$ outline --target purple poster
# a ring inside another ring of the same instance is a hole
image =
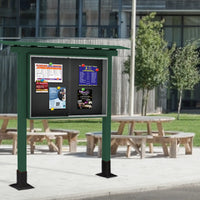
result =
[[[83,65],[79,65],[79,86],[97,86],[97,76],[99,69],[97,66],[90,66],[82,64]]]

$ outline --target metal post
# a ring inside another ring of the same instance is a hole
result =
[[[132,0],[132,10],[131,27],[131,58],[130,75],[130,88],[129,95],[130,93],[129,100],[129,115],[132,116],[133,116],[134,112],[134,87],[135,83],[134,79],[135,75],[135,40],[136,24],[136,0]]]
[[[60,37],[60,0],[58,0],[57,5],[57,17],[56,30],[56,36],[59,37]]]
[[[82,25],[82,21],[83,7],[83,1],[81,0],[78,1],[79,3],[78,18],[78,37],[82,37],[82,27],[83,29]]]
[[[40,16],[40,0],[36,0],[36,17],[35,32],[35,37],[39,37],[39,26],[40,22],[39,24]]]
[[[27,172],[26,165],[27,167],[26,154],[26,102],[26,89],[27,91],[26,84],[26,61],[25,57],[26,55],[21,52],[19,54],[18,52],[18,57],[17,76],[18,74],[17,81],[17,103],[18,121],[17,119],[18,127],[17,126],[18,134],[17,138],[18,148],[18,154],[17,152],[18,160],[17,179],[17,183],[15,184],[9,185],[19,190],[29,189],[33,188],[32,186],[27,183]]]
[[[108,59],[108,76],[107,95],[107,116],[105,117],[103,117],[102,130],[103,128],[102,135],[102,172],[96,175],[101,176],[107,178],[116,177],[116,175],[112,174],[111,171],[111,164],[110,160],[111,148],[111,111],[111,107],[112,85],[112,58],[111,55]]]
[[[118,0],[119,5],[118,18],[118,38],[119,38],[123,37],[121,35],[121,30],[122,18],[121,14],[122,16],[122,0]]]

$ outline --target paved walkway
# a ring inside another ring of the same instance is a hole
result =
[[[181,148],[177,159],[171,159],[167,157],[163,157],[161,148],[157,147],[154,154],[147,154],[146,159],[140,159],[138,156],[134,155],[130,158],[125,157],[126,148],[120,148],[119,154],[111,159],[111,165],[112,173],[118,175],[117,177],[108,179],[97,176],[94,174],[101,172],[101,158],[97,158],[96,156],[86,156],[86,147],[78,147],[78,153],[71,154],[66,150],[62,155],[58,155],[55,153],[49,153],[46,148],[43,147],[33,155],[28,154],[27,161],[28,183],[36,188],[34,189],[19,191],[8,186],[16,182],[17,156],[11,155],[9,151],[12,147],[0,145],[0,195],[1,199],[6,200],[70,200],[85,199],[101,195],[105,195],[145,191],[156,189],[159,189],[191,183],[200,183],[200,175],[199,171],[200,167],[200,148],[194,148],[193,155],[184,155],[184,150]]]

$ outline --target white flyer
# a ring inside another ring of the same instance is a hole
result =
[[[58,64],[48,63],[50,64],[42,63],[35,63],[35,82],[37,81],[41,81],[54,82],[59,83],[63,82],[63,66],[62,64]]]

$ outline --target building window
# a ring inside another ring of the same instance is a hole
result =
[[[82,23],[83,27],[82,31],[83,37],[98,37],[98,33],[99,11],[99,0],[83,0],[83,6]]]
[[[42,37],[57,37],[58,35],[58,0],[40,0],[40,10],[39,27],[39,36]]]
[[[90,37],[113,38],[130,38],[131,22],[131,0],[38,0],[0,0],[0,37]],[[165,19],[164,29],[165,31],[165,38],[169,43],[169,45],[175,43],[179,46],[183,46],[188,40],[195,40],[199,38],[200,32],[200,16],[193,16],[158,14],[155,19],[158,20]],[[139,19],[146,14],[142,13],[137,16],[137,26],[138,28]],[[40,1],[40,5],[36,4]]]
[[[200,31],[200,16],[184,16],[183,21],[184,28],[183,33],[183,40],[184,46],[187,42],[192,41],[199,39]]]
[[[97,27],[98,23],[98,19],[99,13],[98,7],[99,9],[99,0],[83,0],[83,13],[85,14],[85,18],[83,22],[83,25],[96,25]]]
[[[172,43],[176,43],[177,46],[181,46],[182,42],[181,41],[181,28],[182,20],[181,16],[163,16],[162,18],[165,20],[164,27],[165,40],[168,41],[168,45],[171,46],[174,44]]]
[[[180,26],[181,24],[181,16],[163,16],[163,18],[165,21],[165,26]]]
[[[73,0],[67,0],[69,1],[64,0],[60,0],[60,21],[59,19],[60,27],[60,37],[75,37],[77,36],[77,32],[78,26],[77,27],[78,21],[78,5],[77,1]]]
[[[17,0],[0,0],[0,37],[18,37],[19,35],[19,1]]]
[[[77,28],[75,27],[60,27],[60,37],[76,37],[77,35]]]
[[[113,1],[101,0],[100,13],[100,25],[99,36],[101,37],[110,38],[114,38],[118,37],[118,26],[119,14],[117,10],[118,9],[113,9]]]
[[[188,43],[189,42],[199,39],[200,31],[200,27],[184,27],[183,38],[184,45]]]
[[[172,46],[175,42],[176,46],[180,47],[181,45],[181,28],[173,27],[165,27],[164,30],[164,39],[168,42],[168,46]]]
[[[43,25],[43,26],[48,25],[46,26],[53,25],[57,25],[57,19],[58,5],[58,1],[56,0],[41,0],[40,3],[40,26]]]
[[[183,21],[184,25],[195,26],[200,26],[200,16],[184,16],[184,23]]]
[[[22,37],[35,37],[35,26],[36,8],[36,0],[20,0],[20,28],[21,26],[20,32],[22,33],[20,33]]]

